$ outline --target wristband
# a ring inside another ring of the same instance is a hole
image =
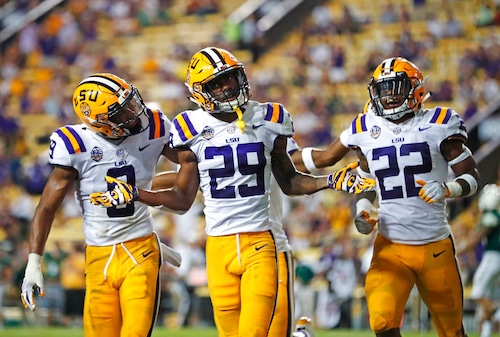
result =
[[[467,197],[472,195],[476,193],[478,189],[478,183],[475,177],[470,174],[466,173],[455,178],[453,182],[457,182],[457,180],[462,180],[466,182],[469,186],[469,193],[463,197]]]
[[[317,168],[312,157],[312,152],[313,150],[317,150],[316,148],[308,147],[302,149],[302,158],[304,165],[309,172],[312,172],[317,169]]]
[[[453,182],[449,182],[444,184],[447,190],[446,197],[453,198],[459,197],[461,196],[463,191],[462,187],[458,182],[454,181]]]
[[[366,198],[362,198],[356,202],[356,214],[360,214],[363,210],[368,212],[369,213],[371,212],[374,207],[372,203]]]
[[[28,258],[28,264],[36,264],[41,265],[43,257],[40,255],[36,253],[29,253]]]

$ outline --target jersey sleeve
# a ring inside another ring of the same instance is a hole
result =
[[[53,165],[57,165],[69,167],[73,167],[72,155],[79,154],[87,151],[84,143],[81,137],[73,127],[69,126],[65,126],[60,128],[53,132],[50,138],[49,163]]]
[[[434,113],[429,121],[431,124],[442,125],[444,124],[446,127],[445,135],[443,140],[448,139],[459,139],[465,143],[468,137],[464,121],[462,119],[455,111],[450,108],[446,107],[438,107],[434,109]]]
[[[369,114],[358,114],[352,121],[349,127],[342,131],[339,137],[340,141],[346,148],[355,147],[356,142],[354,138],[358,135],[368,131],[367,122],[368,117],[369,119]]]
[[[157,139],[162,138],[166,139],[170,132],[171,128],[171,122],[164,113],[160,110],[156,109],[157,110],[150,110],[149,117],[149,125],[148,129],[149,135],[149,139]]]
[[[270,131],[276,135],[282,135],[288,137],[292,137],[294,134],[294,128],[293,121],[290,114],[282,104],[278,103],[266,103],[266,110],[265,114],[264,119],[267,123],[267,127]]]
[[[295,140],[291,137],[287,138],[287,151],[290,155],[294,153],[295,152],[300,150],[300,148]]]

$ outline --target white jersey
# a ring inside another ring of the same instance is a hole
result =
[[[282,252],[291,251],[292,248],[288,241],[288,239],[283,227],[283,202],[282,197],[283,193],[273,175],[271,182],[270,199],[270,218],[272,231],[275,239],[276,244],[276,248],[278,252]],[[292,138],[288,138],[287,147],[287,151],[290,155],[294,152],[300,150],[297,144]]]
[[[150,189],[157,161],[167,143],[170,132],[170,120],[159,110],[152,111],[148,109],[148,115],[143,118],[144,122],[149,122],[149,127],[141,133],[127,137],[119,144],[106,139],[87,128],[85,124],[70,125],[59,128],[51,136],[51,142],[49,156],[49,162],[54,165],[75,168],[79,174],[76,184],[76,198],[79,204],[83,217],[83,230],[87,245],[99,246],[112,245],[151,234],[153,230],[152,216],[147,205],[137,202],[117,207],[107,208],[94,205],[89,201],[90,193],[109,190],[108,185],[104,176],[109,175],[125,181],[142,189]]]
[[[427,203],[417,196],[421,187],[415,180],[446,182],[448,178],[448,165],[441,153],[440,146],[443,141],[450,138],[466,141],[467,135],[464,123],[457,113],[447,107],[437,107],[432,109],[425,109],[414,117],[400,124],[393,123],[384,118],[370,114],[359,115],[353,120],[351,127],[342,132],[340,140],[345,147],[358,147],[367,158],[370,172],[376,178],[377,184],[376,188],[379,205],[378,231],[386,238],[395,242],[418,245],[443,239],[450,235],[450,228],[447,220],[446,201]]]
[[[271,153],[274,147],[274,141],[280,134],[289,137],[293,136],[293,125],[290,115],[282,105],[277,103],[260,103],[250,100],[243,115],[245,126],[243,134],[234,122],[228,123],[217,119],[202,109],[185,111],[174,118],[171,139],[171,147],[188,146],[197,157],[200,180],[200,186],[205,202],[206,233],[210,236],[219,236],[245,232],[257,232],[271,229],[269,218],[269,199],[271,175]]]

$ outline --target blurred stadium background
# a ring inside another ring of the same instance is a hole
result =
[[[48,136],[59,126],[78,122],[71,107],[71,96],[78,82],[92,72],[112,72],[131,81],[149,104],[158,106],[171,118],[184,109],[191,108],[184,85],[186,65],[192,53],[212,44],[230,50],[244,63],[256,100],[282,102],[295,119],[298,143],[302,146],[327,146],[363,107],[368,97],[366,88],[373,69],[386,57],[400,55],[414,61],[428,78],[427,87],[434,93],[426,106],[442,105],[451,107],[464,117],[470,137],[468,145],[474,153],[482,178],[482,185],[499,182],[500,120],[500,1],[496,0],[167,0],[2,0],[0,6],[0,324],[2,336],[23,336],[24,328],[56,325],[75,328],[75,335],[80,334],[81,316],[65,310],[66,299],[83,291],[81,217],[73,199],[69,196],[54,223],[45,256],[46,295],[36,313],[22,311],[18,295],[27,255],[27,236],[30,220],[50,170],[47,164]],[[367,326],[362,284],[372,239],[355,233],[351,211],[353,198],[333,193],[319,193],[312,197],[287,198],[285,224],[297,256],[297,315],[309,315],[326,336],[343,336],[339,329],[355,329],[359,337]],[[180,269],[165,267],[159,328],[213,327],[204,271],[204,235],[200,201],[184,216],[155,212],[156,230],[163,240],[182,252],[184,263]],[[469,236],[477,221],[477,206],[475,197],[449,202],[449,214],[457,242]],[[471,280],[482,251],[479,246],[476,251],[459,257],[466,289],[465,323],[470,332],[477,331],[477,312],[475,304],[467,298]],[[407,331],[433,331],[425,308],[415,294],[408,302],[403,328]],[[352,274],[336,268],[335,261],[346,261],[354,266]],[[352,289],[335,289],[334,285],[351,279]],[[158,172],[172,168],[168,162],[159,162]],[[174,332],[163,334],[160,329],[155,335],[177,336]],[[338,167],[353,159],[349,156]]]

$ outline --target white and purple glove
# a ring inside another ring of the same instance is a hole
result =
[[[21,299],[23,304],[25,308],[33,311],[36,309],[35,292],[35,288],[39,295],[43,297],[44,295],[44,281],[41,269],[42,256],[38,254],[34,253],[30,253],[28,257],[28,262],[25,270],[25,274],[22,285]]]

